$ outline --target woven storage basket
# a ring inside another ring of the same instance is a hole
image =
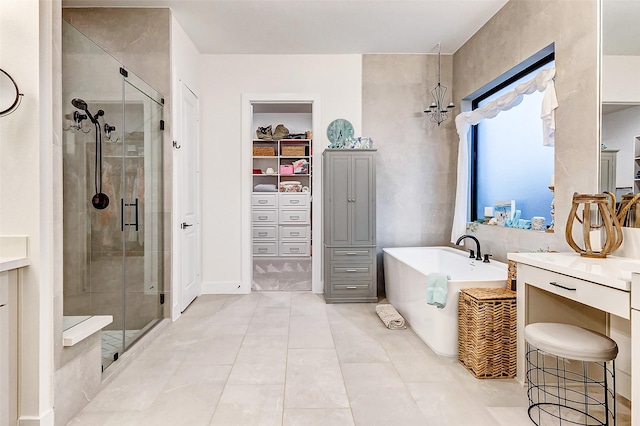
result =
[[[253,156],[275,156],[275,149],[272,147],[253,147]]]
[[[458,360],[467,370],[477,378],[514,378],[516,371],[516,292],[502,288],[472,288],[460,290],[458,305]]]
[[[304,156],[305,154],[305,146],[282,146],[281,148],[283,157],[284,156]]]

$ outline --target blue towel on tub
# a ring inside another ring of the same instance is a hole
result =
[[[445,307],[447,298],[448,288],[448,282],[449,276],[441,273],[430,273],[427,277],[427,304],[434,305],[441,309]]]

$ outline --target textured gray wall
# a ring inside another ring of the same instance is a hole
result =
[[[556,232],[552,234],[479,225],[474,232],[481,240],[484,252],[490,253],[498,260],[506,261],[506,253],[514,251],[534,251],[539,249],[570,250],[564,239],[564,230],[573,192],[594,193],[598,191],[597,179],[599,124],[597,2],[590,0],[511,0],[452,56],[442,56],[442,83],[453,91],[454,115],[459,113],[462,99],[555,41],[556,63],[556,88],[560,107],[556,111],[555,181],[556,187]],[[456,177],[457,148],[458,143],[452,118],[439,127],[429,122],[422,112],[431,102],[430,91],[436,83],[437,55],[363,55],[363,135],[372,137],[379,152],[377,162],[377,181],[378,247],[442,245],[449,245]],[[378,292],[385,290],[380,251],[378,257]]]
[[[455,171],[457,148],[453,115],[438,127],[423,112],[432,102],[431,91],[437,82],[438,55],[363,55],[363,135],[372,137],[378,153],[376,161],[378,273],[378,294],[385,292],[382,265],[382,248],[405,246],[430,246],[448,244],[451,227],[456,176]],[[442,84],[450,88],[452,75],[452,56],[442,56]]]

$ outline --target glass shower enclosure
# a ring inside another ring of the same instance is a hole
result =
[[[163,287],[163,219],[162,116],[164,100],[160,94],[67,22],[63,22],[63,105],[63,198],[64,282],[63,311],[65,317],[100,315],[113,315],[113,322],[102,331],[102,369],[106,368],[163,317],[164,300]]]

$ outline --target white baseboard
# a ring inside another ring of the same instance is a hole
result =
[[[53,409],[49,409],[39,417],[23,416],[18,419],[18,426],[54,426],[54,413]]]
[[[251,292],[251,288],[243,288],[240,282],[206,282],[202,281],[202,294],[247,294]]]

